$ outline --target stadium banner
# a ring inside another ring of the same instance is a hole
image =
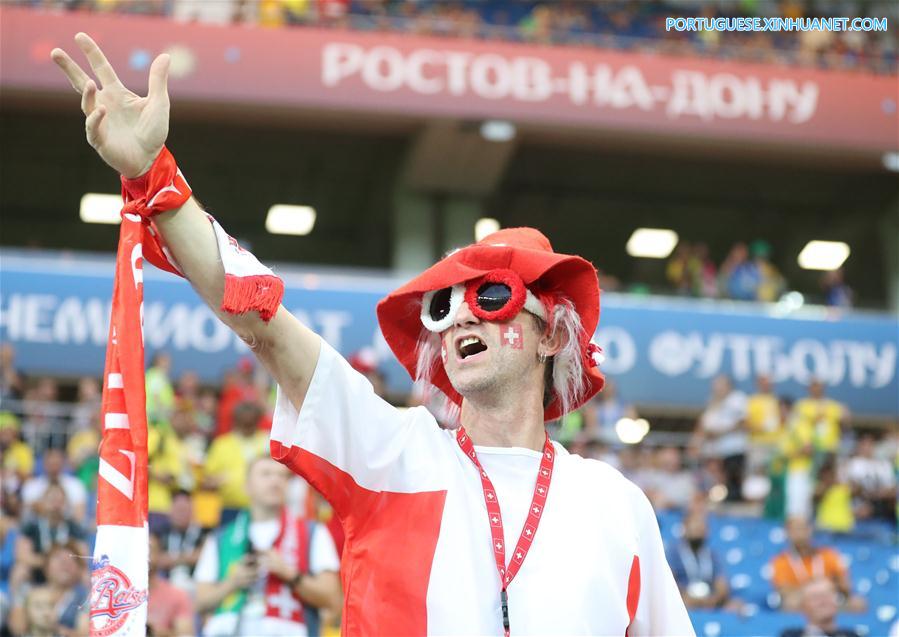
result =
[[[714,376],[728,373],[740,388],[751,392],[755,376],[765,372],[775,381],[777,393],[797,398],[803,396],[812,377],[826,381],[829,395],[846,403],[854,413],[880,419],[899,418],[897,355],[899,347],[899,320],[888,314],[849,313],[839,319],[822,310],[806,309],[801,319],[772,316],[772,306],[659,297],[643,298],[605,293],[597,338],[605,351],[604,373],[617,383],[625,399],[642,406],[697,409],[706,403]],[[15,346],[17,367],[26,374],[85,375],[100,376],[103,366],[110,308],[109,291],[114,266],[111,258],[80,258],[53,253],[31,253],[7,249],[0,252],[0,341]],[[331,270],[304,270],[282,267],[274,269],[285,281],[284,305],[346,356],[363,347],[373,347],[380,356],[391,388],[406,391],[411,384],[381,338],[375,315],[376,301],[402,282],[393,278]],[[172,353],[175,376],[190,368],[208,382],[218,382],[248,351],[244,343],[219,322],[185,281],[148,267],[145,271],[144,330],[147,356],[162,350]]]
[[[383,113],[415,118],[501,118],[523,123],[688,137],[694,140],[734,140],[831,150],[842,149],[872,153],[899,150],[896,76],[646,53],[588,47],[555,46],[332,29],[205,25],[145,16],[39,11],[7,6],[1,8],[3,70],[0,87],[7,90],[65,93],[72,91],[49,59],[53,47],[72,48],[72,37],[78,30],[90,33],[114,63],[124,84],[142,93],[149,64],[161,51],[172,54],[169,87],[174,102],[227,103],[352,112]]]

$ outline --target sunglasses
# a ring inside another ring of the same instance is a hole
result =
[[[528,290],[520,276],[512,270],[495,270],[477,279],[425,293],[422,300],[421,319],[424,326],[430,331],[439,333],[444,331],[452,325],[462,302],[466,302],[472,313],[481,320],[496,321],[505,321],[515,317],[523,309],[546,321],[545,311],[543,305],[532,292]]]

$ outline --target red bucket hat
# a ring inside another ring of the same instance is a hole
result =
[[[421,307],[424,293],[477,279],[495,270],[512,270],[520,276],[525,285],[539,296],[560,294],[572,302],[584,329],[581,346],[585,391],[574,408],[579,407],[604,387],[604,378],[597,367],[594,355],[599,350],[590,340],[598,325],[600,310],[600,293],[596,270],[591,263],[578,256],[555,253],[546,236],[532,228],[508,228],[491,234],[480,241],[452,253],[380,301],[377,307],[377,314],[381,330],[390,348],[413,379],[416,377],[417,349],[422,330]],[[461,407],[462,397],[451,385],[442,363],[438,362],[430,381],[451,400]],[[563,415],[558,397],[554,397],[545,409],[544,421],[553,420]]]

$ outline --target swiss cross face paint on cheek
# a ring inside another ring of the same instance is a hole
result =
[[[503,325],[499,325],[502,346],[520,350],[523,349],[523,330],[521,324],[517,323],[510,323]]]

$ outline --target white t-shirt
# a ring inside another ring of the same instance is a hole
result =
[[[87,492],[82,482],[77,478],[68,474],[60,474],[59,483],[65,492],[68,505],[70,511],[84,505],[87,499]],[[26,509],[31,509],[36,501],[42,498],[50,483],[46,475],[29,478],[23,483],[21,494],[22,501]]]
[[[748,436],[740,424],[745,420],[747,407],[747,396],[742,392],[735,390],[727,395],[723,400],[710,406],[702,413],[701,420],[702,427],[707,433],[716,434],[716,438],[706,443],[704,451],[708,457],[720,458],[744,453],[748,443]]]
[[[271,434],[273,456],[304,477],[329,499],[347,534],[342,567],[346,583],[343,627],[345,634],[501,635],[500,588],[480,477],[471,460],[459,449],[454,432],[442,430],[424,407],[399,411],[376,396],[369,382],[322,341],[320,358],[299,414],[280,390]],[[533,544],[508,591],[511,632],[515,635],[610,635],[651,636],[695,634],[666,560],[658,526],[649,502],[638,488],[605,463],[569,454],[556,443],[551,486]],[[524,448],[476,448],[497,493],[503,517],[508,560],[518,540],[534,488],[540,454]]]
[[[262,635],[289,635],[295,637],[304,637],[307,633],[305,625],[285,619],[265,616],[264,585],[268,574],[261,572],[256,584],[249,592],[241,614],[239,634],[251,636]],[[340,563],[335,546],[328,530],[320,524],[315,524],[310,541],[309,571],[313,574],[328,571],[339,571]],[[205,540],[194,574],[195,581],[203,583],[213,583],[219,580],[218,538],[213,534]],[[272,549],[279,532],[280,519],[250,523],[248,532],[251,546],[259,553]],[[204,635],[234,635],[239,613],[219,613],[211,616],[204,627]]]

